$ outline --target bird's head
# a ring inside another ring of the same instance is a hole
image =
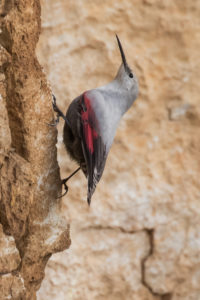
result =
[[[119,81],[123,88],[127,89],[128,90],[137,94],[138,92],[138,83],[136,75],[134,73],[128,65],[126,59],[121,43],[117,35],[116,36],[117,40],[121,56],[122,60],[122,63],[119,69],[115,79],[118,81]]]

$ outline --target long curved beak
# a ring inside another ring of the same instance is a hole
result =
[[[127,64],[125,55],[120,41],[117,34],[116,33],[116,37],[120,51],[122,60],[125,70],[129,69],[128,68],[128,64]]]

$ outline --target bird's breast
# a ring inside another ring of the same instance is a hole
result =
[[[95,112],[98,123],[100,134],[104,143],[105,144],[108,151],[113,141],[117,127],[121,117],[122,116],[120,107],[118,103],[114,101],[111,95],[102,92],[97,90],[93,90],[95,91],[89,91],[87,95],[90,98],[92,107]]]

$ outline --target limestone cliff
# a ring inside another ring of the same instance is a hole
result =
[[[80,172],[69,183],[69,193],[64,199],[63,209],[71,224],[72,245],[68,251],[53,256],[46,269],[46,277],[38,294],[40,300],[76,299],[101,300],[121,299],[142,300],[147,299],[200,300],[200,203],[199,199],[200,145],[200,123],[199,94],[200,62],[199,58],[200,40],[200,2],[196,0],[106,0],[81,1],[49,0],[42,2],[42,32],[37,50],[39,59],[47,74],[61,108],[65,111],[71,100],[85,90],[102,85],[112,79],[120,65],[120,57],[115,38],[115,32],[120,36],[129,63],[138,75],[140,84],[140,97],[122,121],[108,159],[104,174],[93,197],[91,208],[89,210],[86,203],[86,180]],[[59,161],[63,178],[76,168],[65,152],[61,140],[62,123],[60,124],[58,145]]]
[[[61,188],[59,169],[57,162],[56,139],[57,131],[46,124],[53,120],[53,114],[51,104],[51,91],[47,84],[46,78],[35,56],[35,49],[40,33],[40,0],[27,0],[5,1],[0,3],[0,105],[0,299],[36,299],[36,292],[44,276],[44,268],[51,254],[69,247],[70,242],[68,226],[60,211],[60,201],[56,200]]]

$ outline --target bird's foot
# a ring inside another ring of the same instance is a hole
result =
[[[70,126],[69,122],[63,113],[58,107],[56,103],[56,98],[52,93],[52,99],[53,97],[52,103],[53,109],[57,114],[57,120],[56,118],[55,123],[51,124],[48,125],[52,126],[56,126],[59,122],[59,119],[61,116],[70,128]]]
[[[66,178],[61,181],[62,185],[64,185],[65,192],[60,196],[57,198],[61,198],[66,195],[68,191],[68,187],[66,183],[68,179],[69,178]]]
[[[58,107],[56,103],[56,98],[54,94],[52,94],[52,99],[53,97],[52,104],[53,108],[56,113],[58,113],[59,116],[63,115],[62,114],[62,113]]]
[[[71,175],[66,178],[64,178],[61,182],[63,186],[64,184],[65,191],[62,195],[57,198],[61,198],[66,195],[68,191],[68,187],[66,183],[69,179],[75,175],[81,168],[79,166]]]
[[[63,116],[63,114],[57,106],[56,101],[56,96],[55,98],[54,94],[52,94],[52,99],[53,97],[52,102],[53,110],[57,113],[57,117],[54,123],[48,123],[49,126],[58,126],[56,125],[60,122],[59,121],[60,116]]]

